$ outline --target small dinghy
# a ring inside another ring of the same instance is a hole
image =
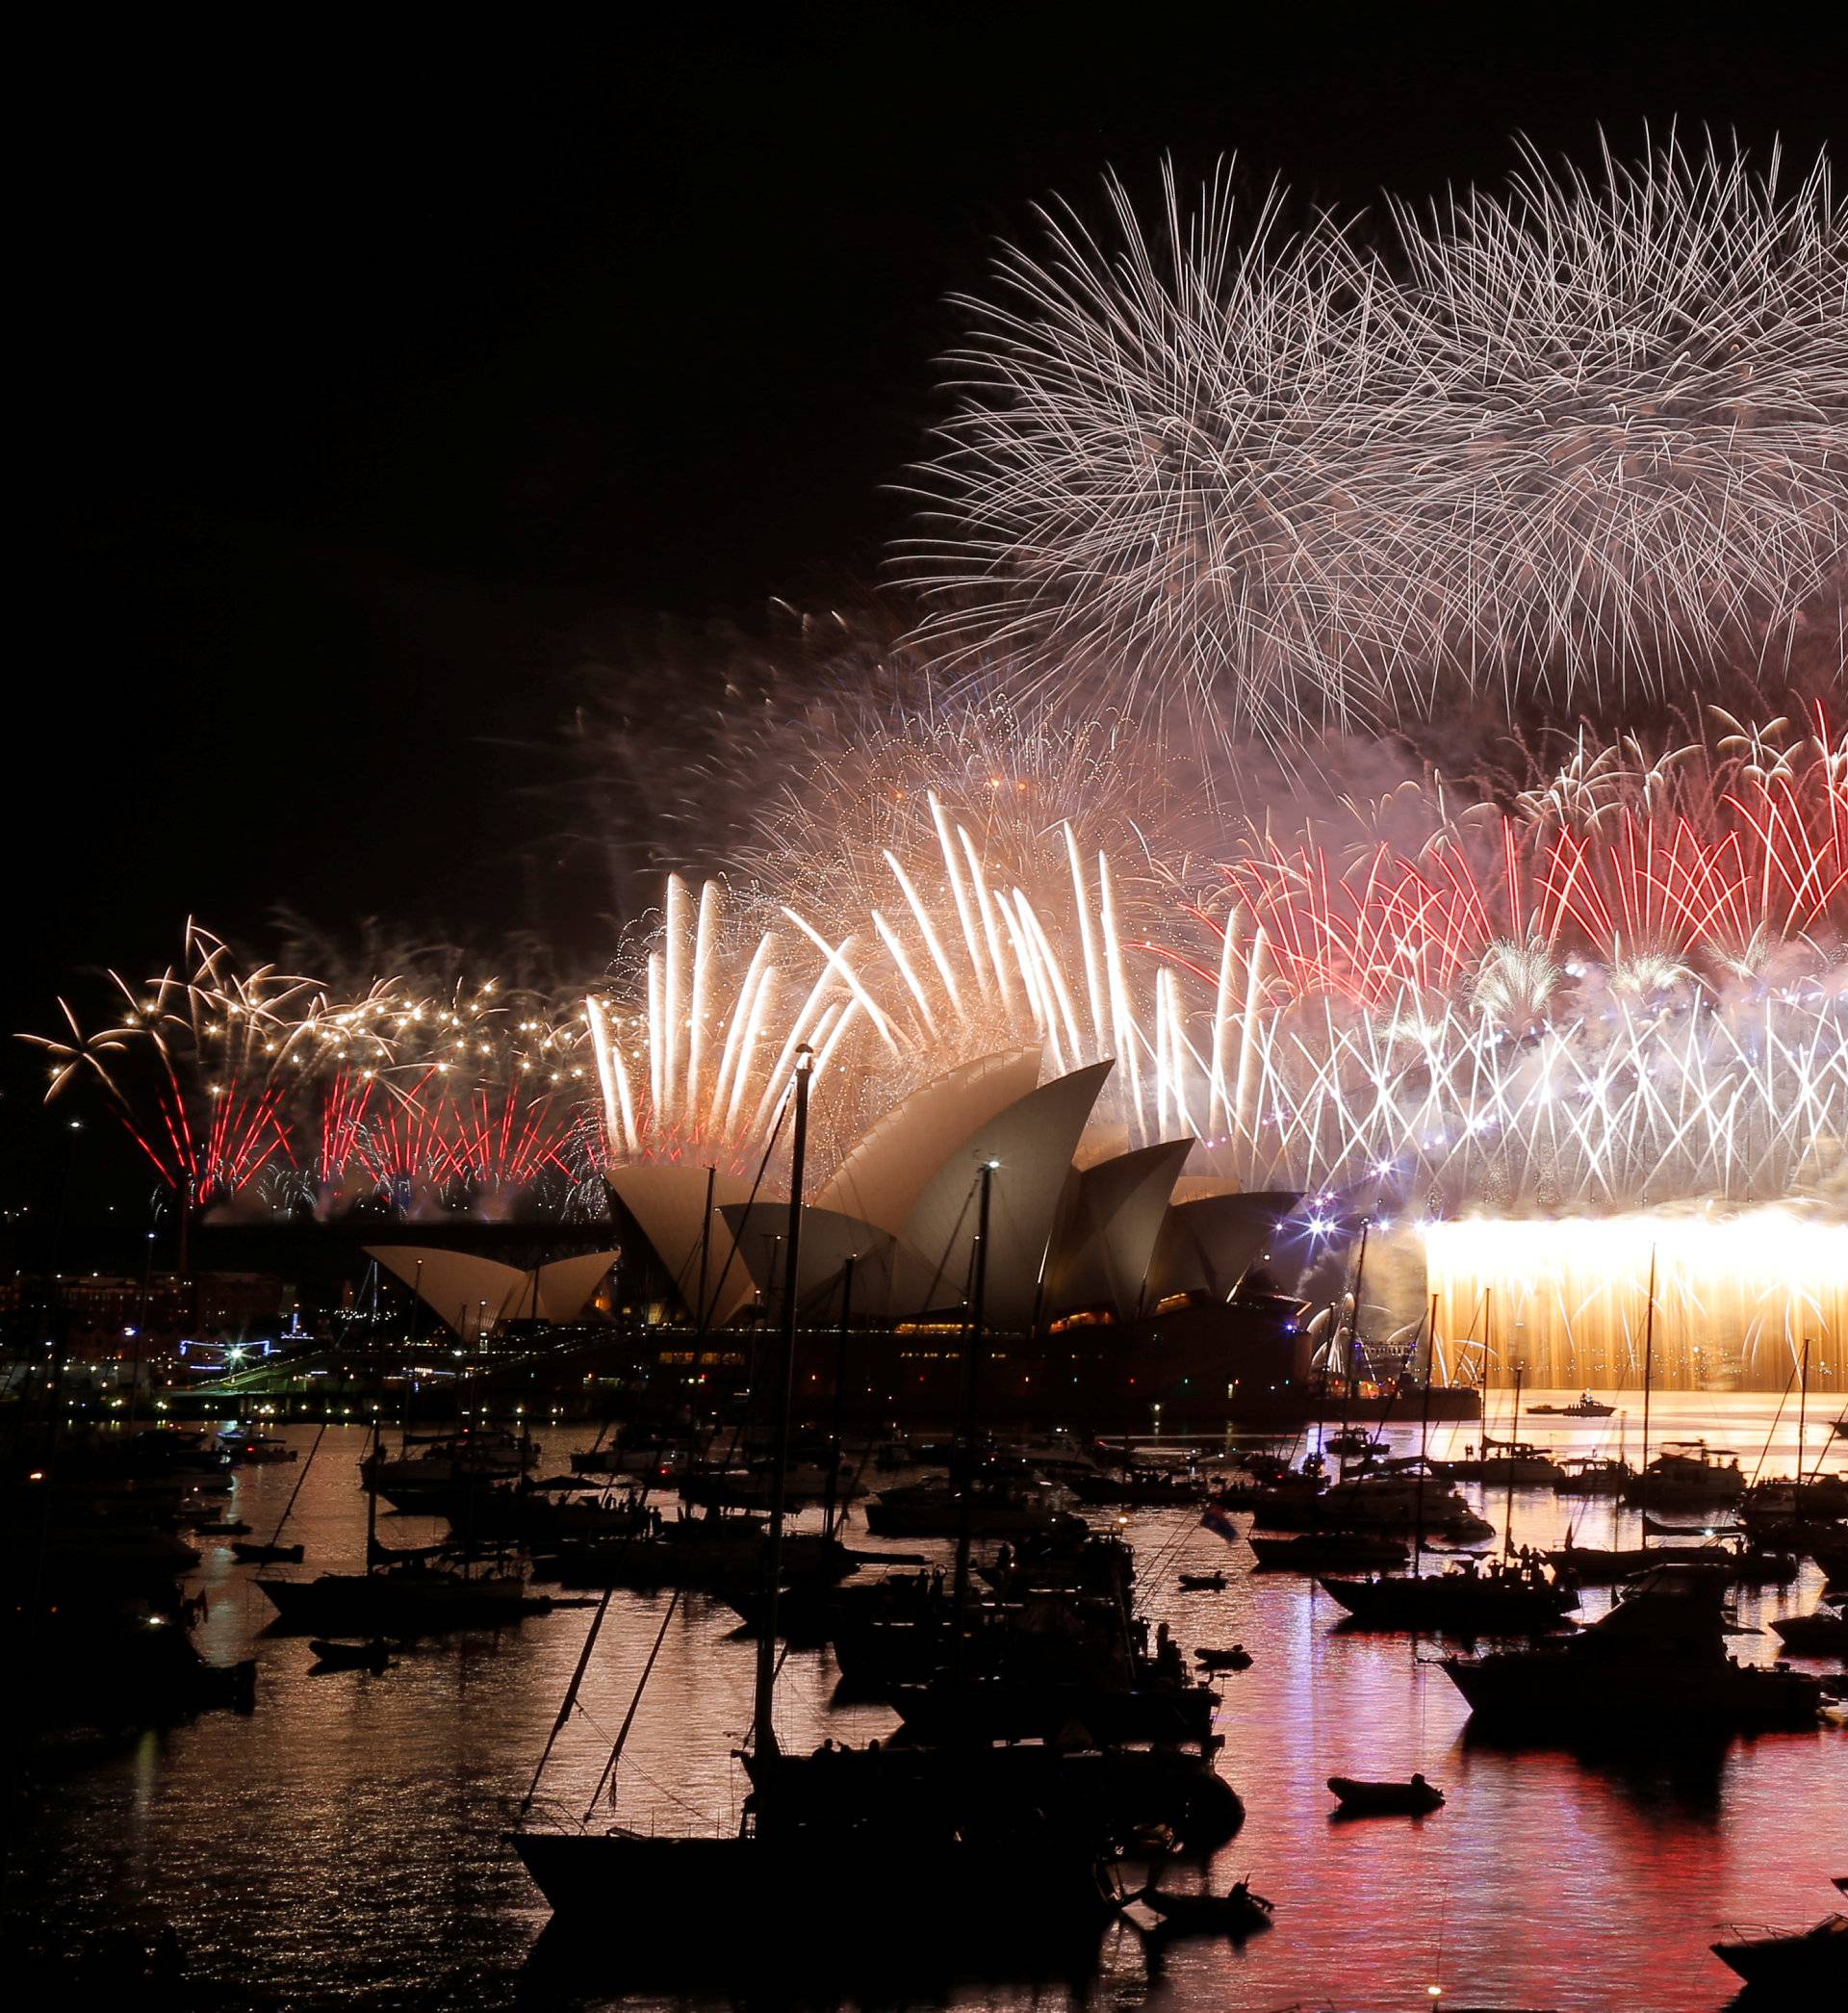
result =
[[[1240,1938],[1271,1925],[1273,1902],[1252,1892],[1246,1881],[1237,1881],[1225,1896],[1161,1893],[1152,1880],[1144,1888],[1125,1898],[1142,1903],[1161,1919],[1161,1927],[1171,1932],[1219,1934]]]
[[[243,1562],[261,1564],[289,1562],[299,1563],[304,1561],[305,1546],[299,1543],[287,1545],[239,1539],[233,1539],[230,1548],[235,1557]]]
[[[1194,1653],[1196,1662],[1206,1670],[1226,1670],[1241,1671],[1251,1666],[1253,1660],[1251,1654],[1239,1642],[1228,1648],[1197,1647]]]
[[[324,1639],[310,1639],[309,1646],[319,1665],[326,1669],[366,1669],[375,1673],[384,1671],[390,1662],[389,1646],[382,1638],[360,1643],[342,1642]]]
[[[1227,1585],[1227,1578],[1221,1570],[1209,1573],[1179,1573],[1179,1586],[1182,1590],[1198,1591],[1204,1590],[1222,1591]]]
[[[219,1515],[210,1518],[192,1521],[192,1529],[197,1535],[219,1536],[244,1536],[249,1534],[251,1527],[247,1522],[235,1517]]]
[[[1342,1815],[1424,1815],[1444,1805],[1445,1795],[1419,1773],[1414,1773],[1407,1782],[1373,1782],[1335,1776],[1327,1779],[1327,1786],[1340,1802]]]

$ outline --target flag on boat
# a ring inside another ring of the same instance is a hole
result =
[[[1236,1526],[1228,1513],[1216,1505],[1209,1505],[1202,1513],[1200,1525],[1229,1542],[1236,1540],[1240,1535]]]

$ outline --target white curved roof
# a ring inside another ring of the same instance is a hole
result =
[[[799,1306],[804,1320],[824,1321],[839,1314],[841,1274],[849,1257],[856,1259],[851,1306],[856,1316],[880,1317],[888,1311],[895,1238],[876,1226],[829,1209],[811,1205],[804,1210],[798,1278]],[[722,1213],[754,1282],[767,1305],[780,1308],[784,1282],[785,1262],[783,1247],[787,1228],[787,1201],[727,1206]]]
[[[904,1223],[893,1312],[904,1313],[960,1306],[965,1299],[977,1216],[977,1175],[983,1162],[994,1161],[986,1319],[999,1326],[1023,1327],[1034,1318],[1040,1277],[1061,1199],[1079,1139],[1113,1064],[1107,1061],[1073,1071],[1017,1098],[964,1135],[935,1167]]]
[[[367,1246],[366,1252],[412,1289],[444,1323],[459,1335],[490,1329],[501,1321],[537,1318],[558,1323],[573,1322],[620,1255],[615,1250],[572,1255],[527,1271],[475,1254],[430,1246]]]
[[[1293,1193],[1265,1191],[1208,1196],[1170,1206],[1162,1223],[1149,1268],[1147,1291],[1150,1303],[1178,1292],[1205,1292],[1219,1300],[1228,1297],[1246,1269],[1269,1250],[1275,1225],[1289,1214],[1298,1198]]]
[[[1144,1298],[1144,1284],[1171,1192],[1194,1144],[1191,1138],[1161,1144],[1101,1161],[1076,1176],[1069,1208],[1063,1213],[1047,1270],[1044,1313],[1051,1318],[1078,1307],[1110,1305],[1123,1319],[1134,1319]]]
[[[815,1196],[815,1206],[836,1211],[895,1234],[901,1232],[931,1177],[970,1133],[1036,1088],[1041,1052],[1036,1048],[1001,1052],[962,1066],[928,1082],[897,1104],[867,1131]]]
[[[693,1314],[700,1274],[700,1252],[708,1172],[705,1167],[665,1163],[630,1163],[610,1168],[605,1180],[633,1219],[670,1277],[675,1281],[687,1311]],[[724,1322],[752,1297],[751,1277],[733,1248],[733,1240],[719,1212],[723,1204],[745,1201],[751,1189],[743,1177],[718,1173],[713,1184],[714,1217],[708,1237],[706,1293],[712,1324]]]

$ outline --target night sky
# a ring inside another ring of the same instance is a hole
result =
[[[458,43],[455,18],[428,15],[425,44],[381,43],[354,18],[291,16],[299,42],[188,39],[185,27],[56,52],[30,88],[53,140],[18,193],[31,279],[16,305],[35,363],[16,379],[36,454],[27,598],[40,642],[14,650],[13,923],[4,1024],[42,1028],[70,966],[166,962],[189,909],[220,933],[260,945],[269,910],[285,900],[337,928],[367,913],[481,934],[538,927],[579,962],[600,954],[595,874],[549,842],[559,812],[535,794],[586,627],[628,617],[759,621],[767,598],[862,594],[904,507],[886,493],[934,415],[930,361],[955,331],[943,295],[980,282],[994,235],[1028,230],[1027,205],[1054,190],[1091,203],[1107,164],[1150,188],[1165,149],[1191,173],[1236,148],[1253,175],[1352,209],[1384,185],[1413,195],[1505,170],[1514,131],[1588,159],[1602,118],[1625,152],[1677,114],[1812,158],[1848,102],[1843,48],[1732,24],[1709,40],[1689,10],[1663,10],[1657,30],[1567,32],[1556,10],[1534,11],[1532,46],[1424,8],[1382,10],[1363,32],[1337,10],[1287,9],[1288,34],[1252,30],[1245,9],[1082,11],[893,7],[763,11],[750,32],[690,9],[600,45],[522,34]],[[0,1112],[18,1146],[38,1066],[13,1049]]]

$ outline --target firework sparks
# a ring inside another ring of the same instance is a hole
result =
[[[1044,215],[1045,252],[1003,251],[993,299],[966,301],[973,333],[950,366],[961,407],[920,481],[931,522],[915,569],[939,605],[920,634],[937,646],[1015,650],[1042,685],[1064,692],[1101,682],[1137,714],[1186,708],[1196,730],[1287,744],[1326,723],[1418,718],[1457,689],[1519,713],[1535,702],[1573,709],[1673,693],[1698,671],[1776,662],[1809,609],[1837,622],[1848,531],[1848,263],[1824,160],[1791,188],[1775,154],[1762,176],[1715,143],[1692,153],[1672,140],[1634,168],[1604,158],[1601,179],[1550,170],[1530,153],[1504,194],[1469,191],[1429,219],[1390,201],[1378,220],[1378,250],[1325,216],[1293,231],[1276,190],[1246,211],[1225,172],[1187,210],[1170,172],[1157,230],[1146,234],[1122,185],[1108,184],[1116,238],[1100,242],[1070,212]]]
[[[457,977],[449,961],[330,989],[264,968],[240,978],[218,941],[191,933],[190,964],[141,994],[116,981],[118,1014],[95,1035],[44,1040],[55,1095],[84,1080],[98,1086],[169,1182],[206,1204],[286,1172],[321,1206],[573,1191],[610,1161],[667,1160],[747,1169],[761,1152],[796,1046],[815,1049],[817,1158],[838,1159],[911,1089],[979,1056],[1031,1047],[1053,1074],[1114,1059],[1088,1153],[1195,1136],[1195,1169],[1248,1188],[1348,1189],[1391,1214],[1783,1196],[1839,1180],[1848,1127],[1848,744],[1819,717],[1807,732],[1785,721],[1668,750],[1580,742],[1527,788],[1494,797],[1431,779],[1283,838],[1267,824],[1231,831],[1222,865],[1165,864],[1154,835],[1102,805],[1122,854],[1008,775],[960,784],[935,760],[854,821],[826,795],[808,853],[785,820],[783,886],[670,880],[654,922],[631,931],[604,984],[552,993]]]

